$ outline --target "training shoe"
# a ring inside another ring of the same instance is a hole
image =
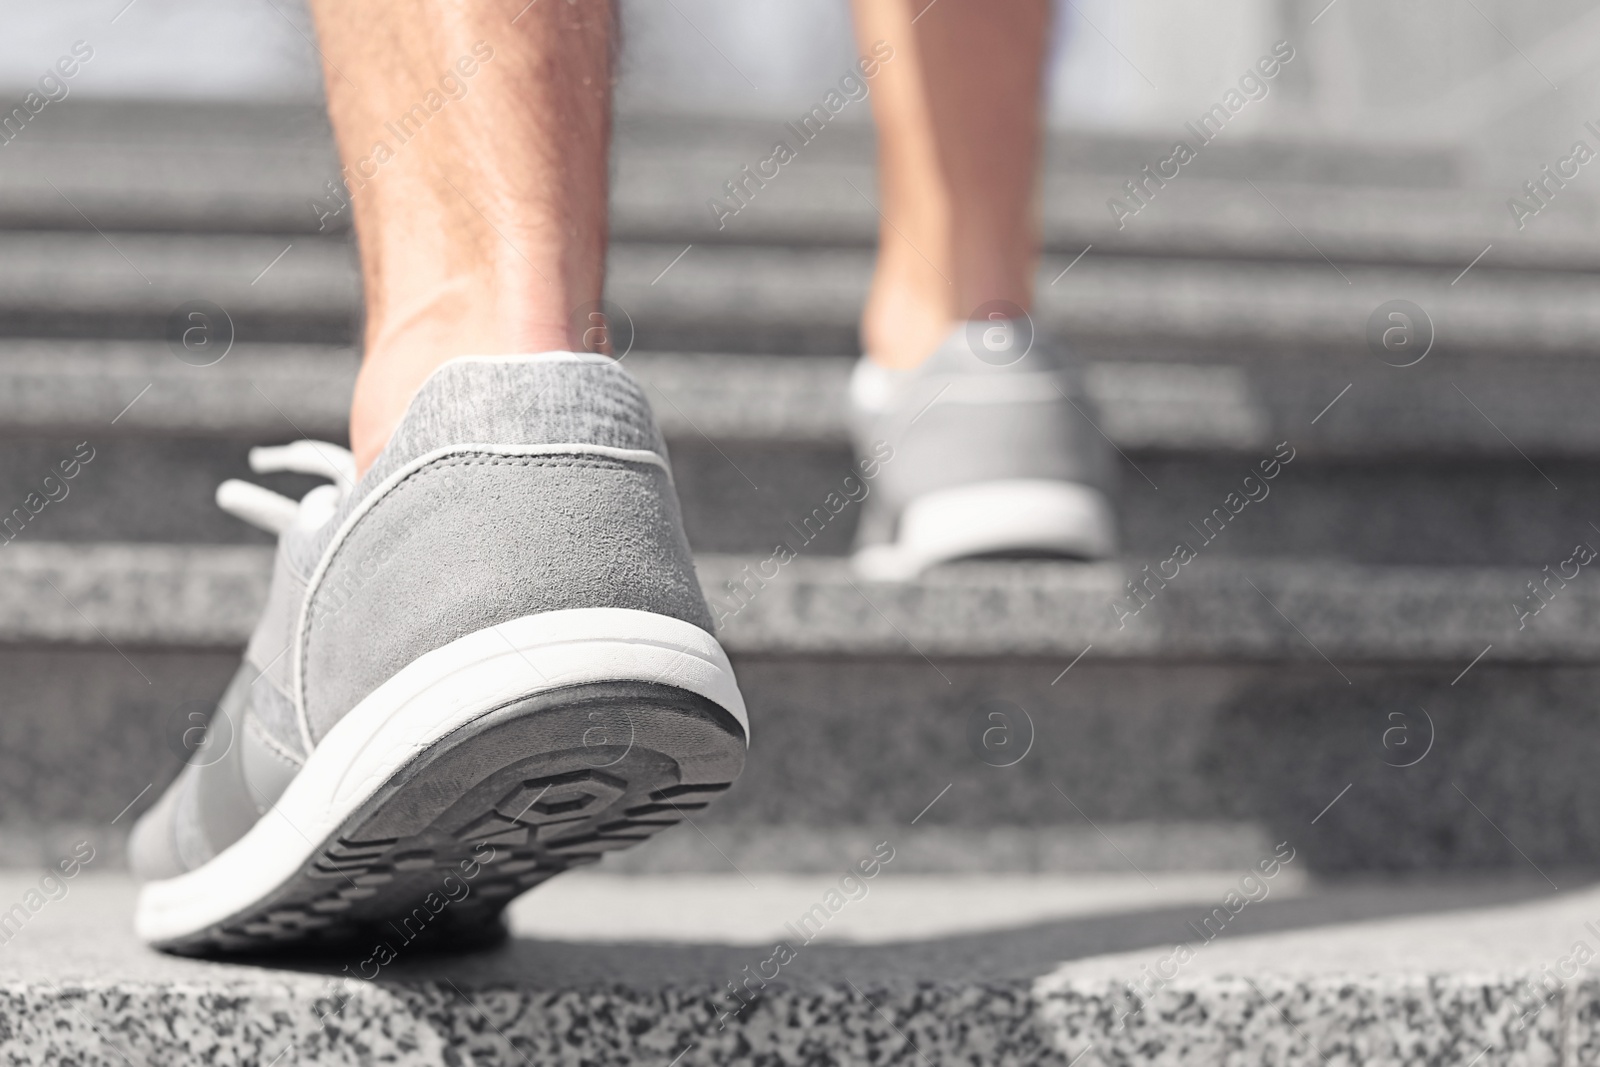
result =
[[[864,578],[889,581],[909,580],[935,564],[962,558],[1048,556],[1095,560],[1115,553],[1115,517],[1108,491],[1112,472],[1107,444],[1091,420],[1069,364],[1060,354],[1031,343],[1031,323],[1007,321],[958,325],[934,354],[915,369],[897,372],[864,358],[856,365],[850,385],[852,433],[858,454],[879,467],[876,489],[864,505],[853,565]]]
[[[242,481],[223,484],[219,504],[280,534],[268,605],[238,671],[176,781],[136,826],[130,844],[132,866],[143,880],[135,926],[144,941],[185,953],[260,949],[308,941],[477,941],[501,931],[500,913],[510,898],[560,872],[645,840],[727,789],[742,769],[749,730],[744,704],[696,580],[662,439],[639,385],[619,365],[602,357],[553,352],[534,356],[458,359],[439,368],[422,386],[385,450],[358,483],[348,451],[315,441],[253,452],[256,470],[293,470],[332,478],[298,503]]]

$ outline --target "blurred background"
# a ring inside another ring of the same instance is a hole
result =
[[[214,506],[218,483],[244,477],[298,497],[311,479],[250,472],[248,449],[307,437],[343,441],[360,337],[360,283],[307,13],[290,0],[0,0],[0,932],[4,1046],[26,1062],[174,1062],[275,1062],[287,1026],[315,1059],[347,1040],[368,1063],[393,1039],[418,1056],[412,1012],[455,1017],[458,1041],[505,1039],[491,1013],[547,1060],[619,1061],[623,1029],[658,1064],[717,1058],[699,981],[709,990],[762,957],[550,945],[565,939],[774,939],[856,859],[892,841],[893,869],[828,937],[904,944],[805,954],[839,988],[751,1012],[779,1035],[726,1055],[860,1062],[1077,1062],[1091,1033],[1105,1060],[1284,1061],[1303,1039],[1328,1061],[1474,1063],[1581,1062],[1598,1013],[1591,979],[1534,1027],[1518,1016],[1597,909],[1591,896],[1495,937],[1455,921],[1332,927],[1320,942],[1250,938],[1182,986],[1125,1032],[1114,1000],[1043,1000],[1034,978],[1070,958],[1138,950],[1106,975],[1142,982],[1268,856],[1296,858],[1229,936],[1518,901],[1586,886],[1600,867],[1600,505],[1600,24],[1598,0],[1060,0],[1054,27],[1035,320],[1082,365],[1086,414],[1119,451],[1121,556],[1097,565],[995,560],[948,565],[902,587],[858,582],[845,564],[858,514],[848,507],[755,595],[740,581],[837,489],[851,467],[843,403],[879,225],[869,107],[852,103],[743,205],[727,191],[856,61],[843,0],[624,0],[607,297],[614,344],[648,391],[670,447],[690,544],[752,715],[751,759],[725,801],[518,904],[513,921],[538,942],[494,975],[418,957],[415,990],[358,997],[338,1036],[311,974],[157,965],[130,941],[128,879],[85,879],[17,944],[7,925],[43,869],[92,841],[95,873],[119,869],[126,830],[189,759],[265,600],[272,542]],[[1175,178],[1134,185],[1280,41],[1295,57]],[[1035,1008],[1075,1042],[1052,1061],[1024,1042]],[[695,874],[687,890],[606,883],[615,874]],[[562,987],[599,982],[653,990],[618,1004]],[[1238,504],[1243,478],[1281,459],[1269,496]],[[1180,541],[1199,549],[1174,579],[1146,584]],[[1272,974],[1300,966],[1336,975],[1323,985],[1281,984]],[[477,883],[509,896],[527,883],[497,872]],[[890,1000],[878,978],[916,987]],[[66,84],[45,78],[76,55]]]
[[[1414,0],[1398,7],[1371,0],[1060,0],[1048,94],[1054,126],[1165,135],[1222,92],[1274,40],[1293,39],[1300,56],[1275,88],[1273,101],[1239,122],[1252,132],[1313,138],[1342,136],[1474,146],[1491,169],[1542,147],[1540,137],[1562,139],[1588,116],[1582,109],[1596,88],[1596,37],[1600,16],[1586,0],[1555,0],[1530,7],[1505,0]],[[0,44],[0,89],[22,90],[74,39],[89,39],[99,52],[73,91],[85,97],[204,100],[315,100],[321,95],[320,74],[306,10],[290,0],[64,0],[47,6],[7,4],[8,33]],[[812,103],[852,57],[847,4],[840,0],[676,0],[672,3],[624,0],[626,32],[619,105],[625,111],[672,111],[781,118]]]
[[[1316,872],[1486,870],[1536,878],[1535,869],[1600,862],[1600,732],[1591,727],[1600,660],[1600,585],[1564,575],[1577,543],[1600,544],[1600,371],[1600,169],[1574,160],[1576,142],[1600,151],[1600,4],[1471,0],[1061,0],[1054,36],[1037,320],[1081,355],[1099,429],[1121,450],[1123,559],[1098,567],[974,563],[865,598],[847,579],[850,511],[726,627],[759,738],[740,795],[706,815],[706,838],[676,831],[624,861],[684,870],[831,865],[885,819],[921,836],[907,868],[1144,873],[1233,869],[1290,837]],[[261,603],[271,543],[213,506],[215,485],[248,472],[247,448],[307,436],[342,440],[357,353],[359,286],[306,11],[284,0],[64,0],[5,4],[0,100],[9,111],[77,41],[93,51],[58,100],[0,143],[0,515],[10,515],[0,566],[0,861],[35,863],[89,832],[115,857],[119,836],[188,756],[189,716],[220,693]],[[691,541],[711,598],[829,493],[849,462],[842,401],[878,224],[868,108],[853,104],[723,227],[713,204],[854,62],[846,5],[836,0],[625,0],[609,287],[617,345],[649,388],[671,446]],[[1280,448],[1296,456],[1275,484],[1125,627],[1111,605]],[[1178,176],[1135,202],[1127,186],[1282,40],[1295,58]],[[973,715],[1005,700],[1025,755],[1007,764],[968,741]],[[42,498],[43,479],[83,448],[92,454],[61,500]],[[256,478],[298,495],[306,478]]]

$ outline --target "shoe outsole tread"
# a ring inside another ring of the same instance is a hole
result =
[[[641,844],[728,789],[743,767],[746,737],[736,719],[714,701],[659,683],[591,683],[549,691],[504,706],[422,751],[379,789],[316,849],[295,875],[220,922],[157,946],[186,956],[332,949],[383,942],[446,948],[476,947],[505,936],[501,913],[513,897],[568,869],[598,862],[606,852]]]

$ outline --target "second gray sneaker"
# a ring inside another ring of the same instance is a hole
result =
[[[866,500],[853,563],[859,574],[872,580],[908,580],[939,562],[986,556],[1051,556],[1093,560],[1114,554],[1116,543],[1109,448],[1089,418],[1071,366],[1054,350],[1031,343],[1031,324],[1008,321],[970,323],[956,328],[934,355],[912,371],[892,371],[864,358],[857,365],[850,386],[852,430],[858,455],[882,461],[873,495]]]
[[[323,474],[334,481],[296,503],[245,482],[225,483],[218,502],[280,535],[269,600],[238,672],[179,777],[134,829],[129,853],[141,887],[136,932],[152,945],[188,953],[260,949],[305,942],[458,943],[492,934],[509,898],[559,872],[645,840],[727,789],[742,768],[749,731],[745,706],[696,581],[662,440],[640,387],[617,364],[601,357],[553,353],[538,356],[458,359],[443,366],[423,385],[383,454],[357,483],[348,451],[314,441],[256,453],[255,467]]]

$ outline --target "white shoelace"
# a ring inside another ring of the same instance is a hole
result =
[[[280,535],[292,527],[309,530],[323,525],[352,490],[355,483],[355,462],[351,451],[331,443],[306,439],[283,446],[252,448],[249,454],[250,469],[259,474],[289,472],[324,477],[334,484],[316,487],[298,501],[250,482],[234,479],[225,480],[217,489],[216,502],[224,511],[269,532]]]

